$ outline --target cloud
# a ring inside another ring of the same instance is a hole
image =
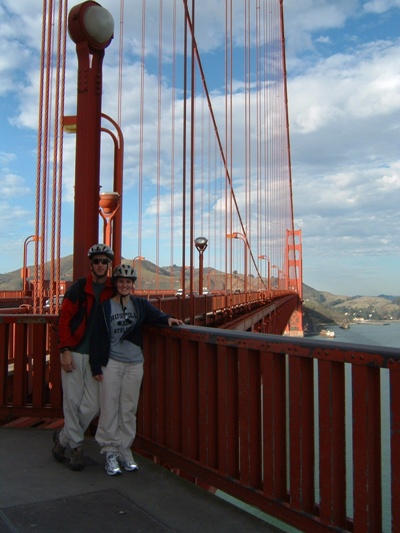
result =
[[[399,258],[398,199],[400,184],[400,165],[398,147],[400,116],[400,42],[398,28],[400,1],[380,0],[361,2],[357,0],[284,0],[294,201],[296,226],[302,228],[306,279],[316,286],[324,274],[327,285],[338,281],[337,271],[345,259],[351,275],[364,279],[360,272],[374,272],[379,257],[393,261]],[[137,14],[136,2],[125,2],[123,93],[122,125],[126,143],[125,164],[124,235],[131,249],[137,227],[136,189],[140,170],[145,178],[143,211],[147,223],[146,232],[155,233],[149,218],[158,210],[161,224],[170,211],[171,163],[168,156],[172,140],[171,125],[172,77],[166,69],[162,73],[163,93],[159,102],[157,66],[159,2],[148,2],[146,14],[146,55],[154,70],[142,70],[140,33],[143,20]],[[36,139],[42,0],[0,0],[0,100],[4,125],[1,132],[0,173],[6,211],[3,227],[14,221],[12,241],[7,236],[7,247],[15,246],[16,265],[20,263],[21,235],[29,235],[34,227],[32,198],[35,187],[34,153]],[[224,37],[225,11],[217,1],[204,0],[196,3],[196,30],[217,123],[223,124],[225,88],[215,74]],[[104,64],[103,107],[106,113],[116,118],[118,112],[117,92],[119,37],[119,8],[116,0],[103,0],[102,5],[111,11],[116,21],[115,39],[107,51]],[[73,207],[75,142],[74,136],[64,136],[63,210],[69,214]],[[169,61],[174,54],[182,61],[182,27],[178,34],[174,50],[172,16],[173,2],[163,2],[163,58]],[[76,57],[74,46],[68,43],[65,114],[76,114]],[[113,144],[103,133],[102,150],[102,190],[112,188]],[[238,0],[231,3],[236,14],[232,45],[239,49],[243,44],[244,2]],[[240,117],[243,104],[243,81],[238,64],[234,81],[233,114]],[[388,275],[386,280],[371,278],[371,292],[396,292],[394,281]],[[139,169],[140,132],[137,126],[141,112],[145,117],[145,156]],[[233,175],[238,201],[244,205],[245,195],[239,179],[244,171],[238,161]],[[175,173],[181,174],[181,140],[176,140]],[[243,148],[238,126],[233,137],[235,155]],[[217,193],[212,208],[223,213],[226,206]],[[179,103],[174,110],[178,121],[183,121],[183,107]],[[159,178],[160,200],[155,197],[152,186]],[[157,127],[162,133],[160,147],[150,141],[157,138]],[[140,80],[145,86],[145,101],[140,101]],[[180,190],[174,199],[176,210],[181,209]],[[181,88],[178,82],[175,89],[181,99]],[[179,24],[184,17],[179,4]],[[72,225],[68,217],[64,229]],[[65,231],[64,242],[71,243]],[[68,7],[81,2],[74,0]]]
[[[368,13],[381,14],[386,12],[392,9],[400,8],[400,0],[371,0],[373,1],[368,1],[364,3],[363,7],[364,11]]]
[[[388,115],[389,124],[395,124],[397,118],[392,114],[400,112],[400,40],[395,42],[378,42],[356,48],[352,54],[336,54],[326,59],[322,59],[311,67],[307,68],[302,74],[289,79],[290,112],[292,133],[298,131],[306,133],[343,123],[349,123],[350,119],[360,120],[370,117]]]
[[[31,189],[26,185],[24,180],[19,176],[12,174],[1,175],[1,191],[3,198],[17,198],[31,193]]]

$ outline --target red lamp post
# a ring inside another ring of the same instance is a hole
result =
[[[273,265],[272,264],[271,269],[277,269],[277,287],[275,288],[279,289],[280,277],[280,272],[281,272],[278,266],[277,265]]]
[[[208,245],[208,239],[204,237],[199,237],[195,239],[195,246],[199,254],[199,295],[203,295],[203,255]]]
[[[73,7],[69,12],[68,21],[69,36],[75,42],[78,61],[77,117],[76,130],[75,197],[74,225],[73,274],[75,279],[86,275],[87,263],[87,251],[94,243],[98,242],[99,224],[100,158],[101,114],[102,79],[102,65],[105,49],[110,43],[113,37],[114,22],[110,13],[96,2],[89,0]]]
[[[264,255],[259,255],[258,257],[259,259],[263,259],[267,261],[267,279],[268,281],[267,288],[269,292],[271,290],[270,275],[270,268],[271,270],[270,260],[268,256]]]
[[[21,271],[22,276],[22,291],[24,295],[24,297],[27,293],[28,288],[27,285],[27,279],[29,276],[29,269],[27,266],[27,248],[29,243],[32,242],[38,242],[40,239],[40,237],[36,235],[32,235],[28,237],[27,237],[24,242],[23,259],[23,267]]]
[[[110,243],[103,241],[113,249],[114,253],[114,264],[121,264],[122,230],[122,206],[123,184],[123,168],[124,146],[124,139],[122,131],[119,125],[112,118],[101,112],[101,117],[107,120],[114,126],[116,133],[105,127],[101,127],[101,131],[108,133],[112,139],[114,146],[114,192],[105,194],[119,194],[118,202],[119,208],[115,210],[112,219],[112,239]],[[77,130],[77,116],[63,116],[63,130],[67,133],[72,133],[76,134]],[[100,214],[104,220],[101,210],[102,206],[100,201]],[[100,193],[100,200],[102,195],[104,193]]]
[[[142,283],[142,274],[141,276],[142,270],[142,266],[140,262],[139,267],[137,270],[137,281],[136,286],[139,290],[139,288],[143,290]],[[132,261],[132,265],[136,270],[136,261],[140,261],[139,262],[146,260],[144,256],[137,255],[139,256],[134,257]]]
[[[241,233],[237,232],[235,232],[231,234],[227,234],[227,238],[239,239],[243,241],[244,243],[244,291],[247,296],[247,285],[248,285],[247,281],[248,273],[247,275],[248,263],[248,257],[247,259],[248,251],[248,244],[247,237]]]

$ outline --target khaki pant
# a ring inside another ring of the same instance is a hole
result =
[[[101,453],[110,452],[119,452],[126,460],[131,456],[130,452],[136,433],[136,416],[143,373],[143,363],[125,363],[110,359],[107,366],[102,368],[103,374],[103,379],[100,383],[100,416],[95,439],[101,447]]]
[[[64,427],[60,435],[60,443],[64,446],[70,445],[71,449],[82,445],[85,432],[91,422],[99,413],[99,385],[92,375],[89,363],[89,355],[75,352],[70,352],[75,362],[76,368],[74,371],[68,373],[61,371],[63,394]]]

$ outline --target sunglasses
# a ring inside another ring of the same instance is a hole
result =
[[[92,261],[93,264],[97,265],[99,264],[106,265],[110,262],[109,261],[108,259],[102,259],[94,258]]]

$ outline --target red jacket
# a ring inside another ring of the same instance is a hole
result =
[[[61,351],[64,347],[72,349],[78,346],[82,340],[85,332],[87,323],[92,311],[94,316],[95,296],[93,290],[93,279],[91,274],[86,278],[81,278],[74,282],[65,294],[58,325],[59,347]],[[100,295],[99,304],[110,298],[115,294],[115,290],[111,282],[111,278],[107,278],[105,285]]]

